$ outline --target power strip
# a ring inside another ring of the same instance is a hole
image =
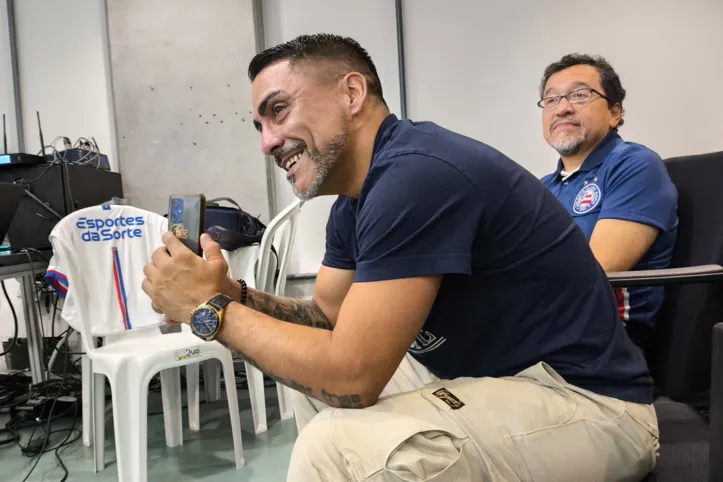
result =
[[[22,404],[18,405],[11,409],[11,415],[17,415],[22,419],[26,420],[39,419],[44,419],[48,417],[52,408],[54,415],[69,411],[72,407],[79,399],[77,394],[58,396],[57,403],[54,398],[42,396],[33,397]]]

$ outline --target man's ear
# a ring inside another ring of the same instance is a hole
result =
[[[622,112],[623,112],[621,104],[618,103],[610,107],[611,118],[610,119],[610,128],[614,129],[618,127],[621,122],[622,118]]]
[[[357,72],[351,72],[345,76],[344,80],[346,92],[348,97],[349,106],[351,115],[354,115],[361,111],[363,105],[367,95],[367,85],[366,78],[361,74]]]

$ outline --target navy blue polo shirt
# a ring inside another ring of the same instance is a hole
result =
[[[653,244],[635,266],[633,270],[664,269],[669,267],[677,233],[677,192],[660,157],[653,151],[640,144],[625,142],[614,129],[588,156],[578,170],[570,174],[564,173],[561,160],[554,174],[546,175],[542,180],[567,209],[589,241],[598,219],[620,219],[652,226],[659,230],[659,234]],[[619,313],[624,322],[632,326],[653,326],[664,297],[664,287],[631,287],[616,290]]]
[[[615,297],[606,276],[589,249],[587,241],[565,209],[538,179],[497,151],[487,145],[426,122],[416,123],[390,116],[382,123],[375,141],[371,165],[358,199],[342,196],[334,203],[327,226],[327,242],[324,266],[355,271],[355,283],[435,275],[442,276],[440,290],[422,330],[408,352],[439,378],[509,376],[544,360],[571,384],[608,396],[641,403],[652,402],[652,381],[640,351],[629,340],[619,319]]]

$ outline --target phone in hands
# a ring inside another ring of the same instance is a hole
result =
[[[204,194],[178,195],[170,195],[169,203],[168,227],[171,232],[192,251],[199,256],[203,254],[200,241],[200,238],[205,229],[205,222],[206,200]]]

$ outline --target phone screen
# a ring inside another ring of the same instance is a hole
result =
[[[200,237],[203,232],[205,224],[205,216],[206,202],[204,194],[196,194],[192,195],[171,195],[169,201],[169,230],[179,239],[192,251],[201,257],[202,251],[200,243]]]

